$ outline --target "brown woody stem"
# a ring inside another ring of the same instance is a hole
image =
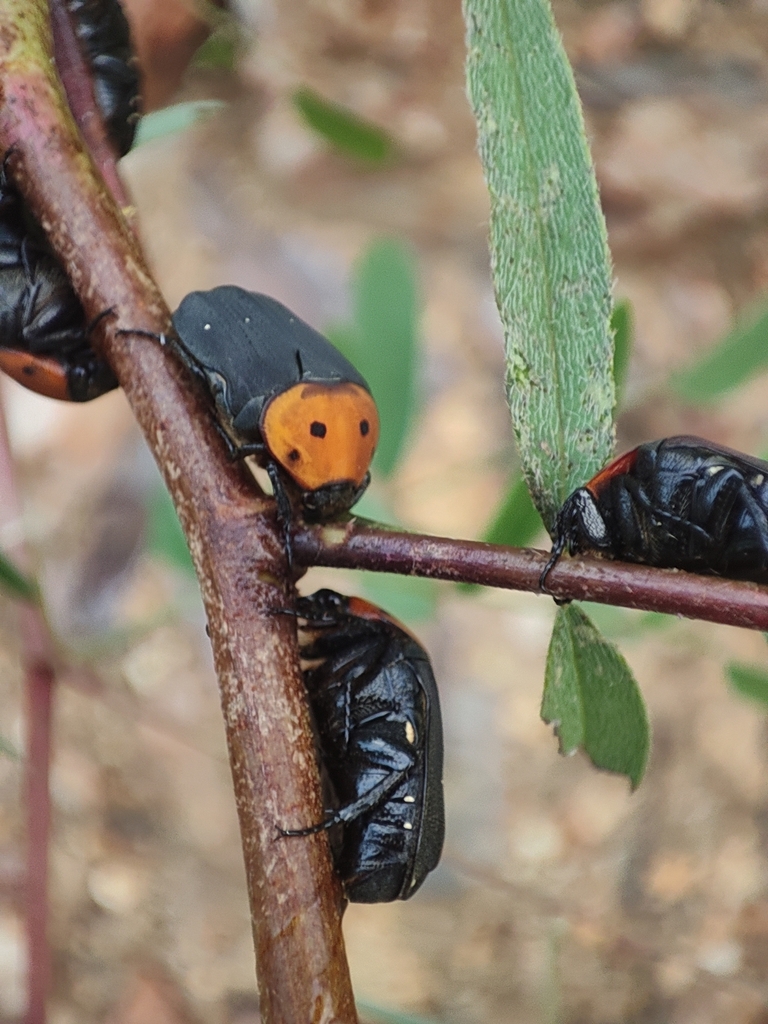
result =
[[[300,528],[293,537],[295,555],[302,564],[365,569],[535,592],[539,593],[539,579],[548,556],[542,551],[507,548],[476,542],[411,534],[359,519],[352,519],[348,523]],[[585,557],[561,559],[546,579],[549,593],[559,600],[579,599],[706,620],[747,628],[768,630],[768,589],[755,584]]]
[[[356,1021],[340,926],[341,905],[339,885],[331,869],[325,835],[292,842],[277,839],[277,825],[318,821],[321,814],[319,783],[299,664],[294,619],[274,612],[293,599],[272,502],[260,495],[246,471],[228,462],[205,399],[186,372],[153,341],[131,335],[116,336],[116,328],[163,332],[169,329],[169,314],[128,226],[80,142],[50,62],[51,41],[45,0],[6,0],[0,7],[0,74],[4,93],[0,105],[0,147],[16,149],[10,168],[29,205],[46,230],[83,303],[89,321],[108,308],[114,313],[101,321],[93,341],[102,345],[164,476],[183,525],[196,566],[206,608],[219,681],[248,882],[263,1018],[268,1023],[304,1024],[312,1020]]]

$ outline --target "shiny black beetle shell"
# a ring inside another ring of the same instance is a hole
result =
[[[24,385],[47,396],[79,402],[91,400],[119,386],[110,368],[89,344],[89,327],[79,300],[40,227],[9,180],[4,164],[0,176],[0,367]],[[131,50],[129,25],[118,0],[67,0],[76,31],[92,73],[95,96],[113,144],[121,156],[131,148],[140,108],[138,69]]]
[[[261,427],[261,415],[269,400],[300,384],[355,384],[370,395],[370,388],[360,373],[327,339],[274,298],[227,284],[207,291],[189,292],[172,316],[176,337],[171,343],[180,359],[202,380],[213,397],[218,421],[234,456],[267,454]],[[360,497],[369,483],[368,474],[359,485],[346,481],[300,492],[304,515],[311,520],[325,520],[348,510]],[[280,486],[291,482],[283,473]],[[283,517],[290,518],[284,506]]]
[[[67,0],[67,6],[73,17],[76,34],[86,55],[92,73],[95,97],[111,140],[121,157],[131,149],[141,110],[139,69],[132,50],[129,25],[119,0]]]
[[[768,583],[768,462],[697,437],[678,436],[646,443],[618,458],[567,499],[558,516],[552,552],[541,578],[541,585],[566,546],[571,554],[594,549],[609,558],[763,583]]]
[[[303,658],[318,663],[304,672],[319,742],[322,764],[330,779],[339,805],[322,822],[309,828],[283,831],[287,835],[305,835],[338,825],[344,830],[334,860],[348,899],[353,902],[384,902],[411,897],[438,863],[444,842],[443,741],[438,691],[429,659],[421,644],[381,610],[358,598],[348,598],[326,589],[298,601],[297,610],[312,638],[302,649]]]
[[[119,386],[108,365],[93,351],[88,339],[88,330],[82,306],[63,269],[54,255],[42,230],[26,209],[22,198],[8,178],[4,166],[0,171],[0,367],[20,381],[45,394],[74,401],[87,401]],[[13,361],[16,372],[7,364]]]

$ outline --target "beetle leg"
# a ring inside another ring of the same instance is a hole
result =
[[[356,800],[334,812],[322,822],[304,829],[286,830],[278,827],[278,832],[283,836],[305,836],[315,834],[331,828],[336,825],[353,821],[369,810],[383,803],[408,777],[413,768],[412,764],[405,769],[391,774]]]
[[[277,466],[274,461],[269,460],[266,465],[266,469],[273,487],[274,495],[277,507],[277,514],[278,522],[283,533],[287,564],[289,573],[292,571],[293,563],[292,541],[291,532],[293,512],[289,498],[284,486]]]

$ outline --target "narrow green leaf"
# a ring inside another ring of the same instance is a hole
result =
[[[394,151],[393,141],[384,130],[359,117],[350,110],[324,99],[308,87],[304,87],[294,92],[293,101],[296,108],[310,127],[320,135],[336,150],[370,164],[377,165],[390,159]]]
[[[574,81],[547,0],[464,0],[468,45],[467,72],[469,94],[477,122],[479,149],[491,201],[490,237],[493,278],[506,341],[508,397],[523,468],[536,505],[550,530],[564,498],[609,461],[613,446],[613,346],[610,328],[611,274],[606,232]]]
[[[734,662],[727,664],[725,670],[731,686],[736,692],[749,699],[768,706],[768,671],[759,666]]]
[[[670,382],[672,389],[684,400],[695,403],[712,401],[768,368],[768,308],[763,304],[749,314],[701,359],[688,368],[673,375]]]
[[[161,137],[187,130],[198,121],[216,113],[227,105],[221,101],[215,100],[200,100],[180,103],[148,113],[140,119],[133,146],[134,148]]]
[[[417,351],[417,294],[415,261],[409,250],[396,239],[380,239],[373,242],[363,255],[355,269],[353,281],[353,324],[349,328],[332,331],[332,339],[351,360],[368,382],[377,405],[382,426],[373,466],[386,476],[395,468],[406,438],[415,402],[415,382]]]
[[[159,485],[150,496],[148,510],[148,546],[149,550],[181,569],[194,575],[195,571],[183,531],[180,524],[170,497],[163,486]]]
[[[6,591],[11,597],[38,604],[40,598],[38,586],[34,579],[24,574],[4,555],[0,554],[0,588]]]
[[[582,610],[573,604],[558,610],[547,660],[541,718],[555,727],[562,753],[569,754],[582,747],[596,767],[628,776],[634,789],[639,785],[646,767],[650,742],[647,714],[641,695],[630,669],[615,647],[604,640]]]
[[[481,538],[487,543],[517,547],[529,545],[543,529],[543,524],[540,516],[533,504],[524,477],[520,474],[515,474],[505,495],[493,519]]]
[[[616,394],[617,407],[620,406],[627,374],[631,352],[633,333],[633,317],[631,303],[625,299],[615,304],[611,317],[611,329],[614,335],[614,351],[613,372]]]

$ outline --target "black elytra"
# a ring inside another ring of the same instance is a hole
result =
[[[0,171],[0,369],[29,388],[49,397],[80,402],[91,400],[119,385],[108,365],[92,348],[89,339],[91,325],[87,324],[82,306],[63,269],[54,255],[42,230],[26,208],[22,198],[7,176],[7,155]]]
[[[0,369],[31,390],[53,398],[78,402],[89,401],[119,386],[108,364],[93,349],[88,338],[94,324],[88,324],[81,304],[44,233],[7,175],[7,162],[12,150],[5,155],[0,176]],[[92,75],[95,96],[111,141],[121,156],[131,148],[140,111],[138,67],[132,52],[129,26],[118,0],[68,0],[67,5]]]
[[[297,495],[306,519],[322,522],[347,511],[358,500],[370,480],[368,469],[378,437],[378,415],[366,380],[343,355],[323,336],[277,300],[230,285],[187,294],[172,317],[175,334],[167,340],[178,356],[205,384],[213,400],[219,425],[235,457],[255,455],[271,470],[272,483]]]
[[[768,584],[768,462],[697,437],[677,436],[643,444],[610,463],[588,483],[571,494],[559,512],[550,558],[541,576],[540,585],[544,590],[547,575],[566,547],[571,554],[591,550],[614,559]]]
[[[302,657],[313,663],[303,672],[317,731],[321,762],[335,791],[336,804],[323,821],[305,828],[279,830],[284,836],[304,836],[339,826],[342,839],[334,848],[334,861],[348,899],[353,902],[385,902],[412,897],[439,861],[444,841],[445,823],[443,793],[443,739],[438,691],[428,656],[417,640],[379,608],[360,599],[345,597],[327,589],[298,600],[297,609],[310,638],[301,648]]]

